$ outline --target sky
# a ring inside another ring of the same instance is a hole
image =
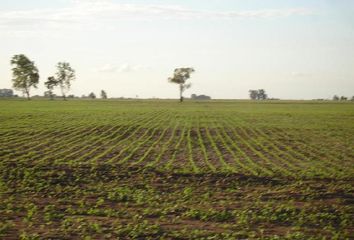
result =
[[[177,67],[193,67],[196,71],[188,81],[192,83],[192,87],[185,92],[186,98],[192,94],[206,94],[215,99],[239,99],[248,98],[248,89],[265,89],[270,97],[285,99],[302,99],[331,98],[335,94],[350,97],[354,95],[354,0],[180,0],[134,0],[130,1],[110,0],[0,0],[0,88],[12,88],[12,75],[10,61],[15,54],[24,54],[34,62],[39,70],[41,79],[37,89],[30,90],[32,95],[43,95],[45,88],[43,83],[56,72],[56,63],[64,61],[69,62],[76,71],[77,78],[73,83],[70,93],[79,96],[93,92],[97,94],[104,88],[110,97],[169,98],[179,98],[178,86],[167,81]]]

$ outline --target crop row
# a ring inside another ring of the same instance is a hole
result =
[[[152,112],[147,112],[103,122],[92,120],[89,124],[87,119],[76,120],[74,124],[67,125],[63,122],[58,121],[35,132],[29,131],[23,136],[20,131],[2,131],[1,136],[2,147],[0,153],[0,160],[5,161],[22,162],[30,164],[46,164],[50,163],[63,164],[96,164],[105,163],[129,166],[151,167],[164,170],[190,172],[230,172],[248,175],[298,177],[348,177],[352,172],[350,165],[352,156],[350,151],[340,153],[342,157],[338,158],[338,153],[330,149],[324,150],[318,148],[315,143],[293,137],[296,133],[296,129],[264,128],[250,127],[245,124],[240,124],[243,120],[231,115],[220,118],[208,119],[207,115],[190,116],[183,122],[176,120],[176,116],[167,110],[158,109]],[[203,124],[206,118],[209,125]]]

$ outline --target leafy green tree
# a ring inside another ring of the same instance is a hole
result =
[[[258,92],[257,99],[260,100],[265,100],[269,97],[268,96],[265,91],[264,89],[259,89]]]
[[[347,97],[343,96],[341,96],[340,100],[343,101],[347,101],[349,99]]]
[[[33,61],[30,61],[25,55],[21,54],[19,55],[14,55],[11,61],[11,65],[15,66],[12,69],[13,77],[12,82],[13,80],[13,87],[17,90],[21,91],[25,94],[26,94],[28,100],[30,100],[30,88],[32,87],[37,88],[37,84],[39,83],[39,72]]]
[[[89,98],[94,99],[96,98],[96,96],[92,91],[88,96]]]
[[[102,89],[100,94],[102,99],[107,99],[107,95],[106,91],[103,90]]]
[[[56,75],[57,77],[56,79],[61,90],[63,100],[66,100],[66,96],[65,94],[69,91],[71,86],[71,82],[76,78],[74,69],[72,69],[69,63],[65,62],[59,62],[57,65],[57,71]]]
[[[48,77],[47,81],[44,83],[46,87],[49,90],[46,92],[48,96],[49,96],[52,101],[54,96],[53,91],[54,87],[58,85],[58,81],[54,78],[56,77],[50,76],[52,77]]]
[[[168,78],[168,81],[172,83],[175,83],[179,85],[180,97],[180,102],[183,102],[183,92],[187,89],[191,87],[191,86],[190,82],[188,85],[186,82],[190,77],[193,72],[195,72],[196,71],[192,68],[177,68],[174,70],[174,74],[173,77]]]
[[[251,100],[257,100],[258,96],[258,91],[256,90],[249,90],[249,95]]]
[[[260,89],[258,90],[249,90],[249,95],[251,100],[264,100],[268,99],[268,95],[266,93],[264,89]]]

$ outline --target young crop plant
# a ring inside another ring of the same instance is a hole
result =
[[[278,170],[279,169],[284,173],[288,175],[288,176],[297,177],[297,173],[302,169],[298,166],[297,166],[291,162],[290,162],[282,156],[276,154],[276,151],[270,151],[263,145],[262,145],[258,139],[256,140],[249,135],[248,134],[243,127],[240,127],[239,129],[242,135],[245,136],[250,139],[249,143],[252,144],[252,148],[256,150],[258,154],[263,156],[263,158],[276,160],[284,166],[284,167],[279,166]],[[278,165],[280,164],[274,163],[274,165]],[[260,149],[262,150],[257,150]]]
[[[217,155],[220,162],[223,167],[223,171],[230,172],[236,172],[236,170],[228,164],[226,162],[223,155],[219,149],[218,148],[214,140],[214,139],[211,134],[209,129],[207,127],[206,130],[206,134],[209,141],[210,142],[213,149],[216,154]],[[215,127],[214,125],[213,127]]]
[[[197,135],[198,141],[200,148],[200,149],[203,154],[204,160],[206,164],[212,172],[216,172],[216,169],[214,165],[209,161],[209,157],[207,153],[207,150],[204,144],[202,136],[200,132],[200,128],[199,123],[196,130],[197,131]]]
[[[298,140],[294,141],[291,136],[287,135],[290,134],[278,129],[271,133],[276,137],[282,138],[286,137],[286,138],[291,140],[292,144],[285,146],[290,152],[294,152],[294,154],[297,154],[302,161],[306,160],[307,164],[307,167],[314,171],[316,175],[322,175],[324,176],[329,175],[328,173],[333,176],[339,176],[343,170],[340,164],[337,163],[337,157],[335,157],[330,154],[326,155],[325,157],[321,157],[321,154],[318,153],[318,148],[310,145],[309,143],[303,143],[303,141]],[[304,173],[304,175],[308,175],[310,172],[309,170]]]
[[[178,121],[174,127],[172,131],[171,135],[168,140],[164,143],[155,159],[156,160],[151,161],[145,165],[148,167],[154,167],[160,162],[162,157],[166,152],[171,145],[175,137],[176,133],[176,131],[179,127]]]
[[[285,176],[295,176],[294,173],[283,167],[277,166],[279,165],[275,163],[267,157],[259,150],[254,147],[250,142],[245,140],[244,137],[240,136],[238,132],[233,128],[230,122],[230,121],[223,123],[230,128],[233,133],[233,137],[234,136],[246,146],[250,150],[261,159],[265,162],[265,165],[267,165],[272,168],[272,172],[276,173],[275,170],[276,170],[281,174]]]
[[[151,140],[154,136],[156,132],[158,132],[159,129],[157,128],[159,127],[161,122],[157,120],[156,125],[152,126],[152,130],[149,136],[144,139],[145,134],[147,135],[148,133],[149,132],[145,132],[145,133],[140,139],[142,139],[142,141],[136,145],[134,149],[129,151],[130,152],[126,157],[119,161],[119,163],[124,163],[130,160],[133,156],[140,148]],[[162,138],[166,131],[167,131],[168,127],[165,127],[160,135],[160,137],[154,142],[156,143],[151,144],[149,149],[144,152],[146,153],[142,156],[145,158],[147,154],[151,151],[153,146]],[[138,163],[142,161],[138,160],[138,161],[134,163]]]
[[[331,163],[331,168],[325,167],[324,168],[323,163],[317,161],[313,161],[311,160],[305,155],[298,151],[296,151],[289,146],[282,143],[274,139],[274,137],[271,138],[266,134],[262,131],[258,129],[254,129],[251,131],[253,131],[257,134],[258,134],[263,137],[261,138],[267,139],[268,143],[269,144],[281,154],[285,155],[294,162],[298,165],[299,165],[301,169],[300,172],[302,176],[306,176],[310,171],[316,173],[316,175],[322,174],[326,172],[330,172],[334,175],[338,170],[338,165],[332,164]]]
[[[193,159],[193,153],[192,142],[190,132],[191,134],[191,131],[190,127],[187,131],[187,138],[188,154],[188,159],[191,166],[194,172],[197,173],[200,171],[198,167],[196,165],[195,161]]]
[[[185,133],[187,129],[186,125],[185,127],[184,125],[182,129],[180,132],[179,139],[178,139],[176,144],[173,148],[172,157],[171,155],[170,159],[166,162],[165,167],[167,170],[171,170],[172,167],[174,162],[176,161],[176,156],[179,151],[180,151],[180,147],[182,143],[184,140],[186,134]]]
[[[170,129],[170,127],[168,125],[167,127],[163,129],[160,135],[150,146],[141,157],[139,160],[131,164],[133,165],[140,164],[145,161],[145,160],[150,153],[156,148],[158,144],[161,144],[161,142],[169,131]],[[149,159],[150,160],[149,163],[146,163],[146,166],[153,166],[155,161],[159,161],[159,159],[157,157],[155,160]],[[176,129],[177,125],[175,125],[172,131],[173,132],[171,136],[173,137],[174,132]],[[165,153],[163,152],[165,151],[161,150],[159,155],[161,158],[161,154]]]
[[[353,234],[353,169],[354,155],[350,147],[354,141],[351,115],[353,106],[348,103],[328,103],[268,101],[255,103],[244,101],[187,101],[181,104],[172,100],[128,100],[90,101],[77,99],[68,102],[33,99],[29,101],[1,99],[0,104],[2,111],[0,118],[0,235],[0,239],[219,239],[351,239]]]
[[[49,144],[48,143],[48,148],[46,148],[42,149],[43,154],[40,155],[40,160],[41,162],[54,160],[57,162],[63,158],[62,156],[65,156],[64,159],[68,158],[69,153],[75,153],[79,147],[78,145],[82,143],[82,139],[86,136],[92,134],[94,134],[99,131],[100,128],[101,127],[97,126],[87,131],[85,131],[86,127],[78,128],[74,131],[57,139],[57,142]],[[68,139],[64,145],[63,143],[64,137]],[[72,147],[67,147],[70,146]]]
[[[145,125],[152,121],[156,120],[157,118],[161,113],[162,112],[158,112],[154,114],[153,114],[148,117],[142,118],[140,122],[135,124],[131,123],[127,129],[115,139],[113,140],[119,139],[118,144],[122,146],[137,134],[140,130],[144,128]],[[112,146],[106,149],[106,150],[92,158],[90,162],[98,162],[100,161],[108,155],[113,154],[115,149],[117,148],[117,145],[112,145]],[[118,153],[108,160],[108,162],[113,163],[118,159],[123,152],[123,150],[129,148],[129,143],[127,146],[118,152]],[[128,133],[129,135],[124,138],[125,139],[120,140],[121,137],[127,135]],[[146,130],[145,133],[146,135],[148,130]]]

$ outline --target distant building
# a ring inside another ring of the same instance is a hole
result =
[[[211,100],[211,97],[206,95],[200,95],[192,94],[191,97],[192,100]]]
[[[0,97],[13,97],[14,95],[14,93],[12,89],[0,89]]]

